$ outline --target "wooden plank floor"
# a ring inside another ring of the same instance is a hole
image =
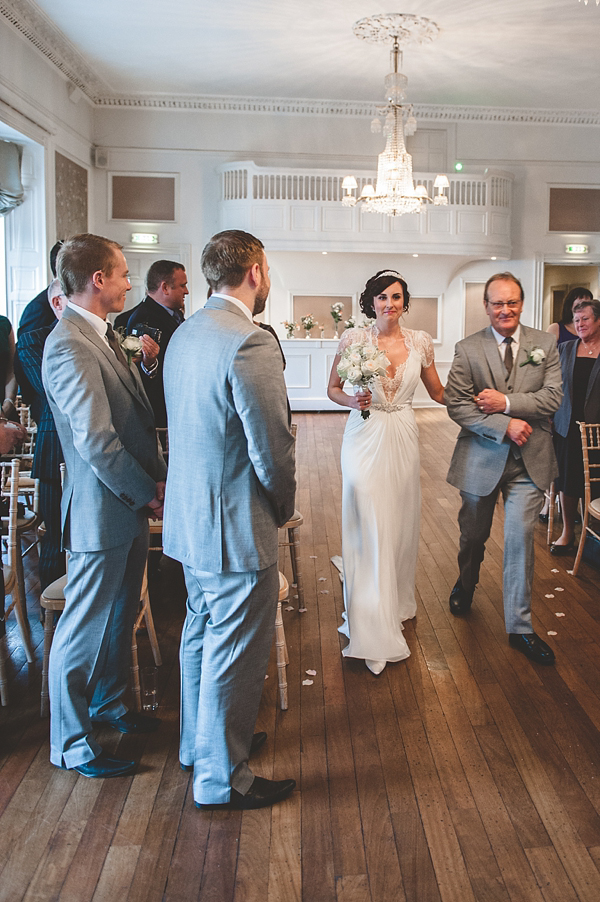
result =
[[[164,663],[160,671],[160,731],[149,737],[121,736],[106,729],[99,736],[106,749],[141,761],[134,777],[102,781],[90,780],[52,767],[48,760],[48,723],[38,715],[42,632],[38,617],[35,557],[28,564],[30,620],[38,654],[35,667],[27,667],[12,618],[9,624],[12,705],[0,711],[0,901],[124,902],[128,900],[238,902],[599,902],[600,894],[600,610],[597,572],[584,564],[576,581],[565,570],[573,561],[550,557],[541,524],[537,531],[534,626],[557,650],[556,668],[538,668],[507,646],[502,609],[502,510],[498,508],[472,612],[465,620],[450,617],[447,600],[456,575],[458,493],[444,481],[457,429],[442,410],[418,410],[422,458],[423,515],[417,576],[418,614],[405,628],[412,655],[375,678],[360,661],[340,658],[341,584],[329,558],[340,553],[341,481],[339,458],[344,414],[298,414],[298,508],[306,518],[301,534],[307,612],[283,611],[289,654],[289,711],[278,711],[276,663],[272,655],[258,722],[270,738],[251,764],[259,775],[297,778],[298,788],[285,803],[258,812],[199,812],[193,805],[191,777],[178,768],[178,643],[184,611],[184,588],[177,564],[165,560],[152,598]],[[150,660],[147,639],[140,637],[142,662]],[[402,517],[402,499],[389,499]]]

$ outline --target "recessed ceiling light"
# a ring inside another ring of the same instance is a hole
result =
[[[413,257],[417,258],[419,255],[416,253],[412,255]]]
[[[324,255],[326,255],[329,253],[326,251],[320,252]]]
[[[497,258],[496,256],[493,256],[489,259],[494,260],[498,259]]]

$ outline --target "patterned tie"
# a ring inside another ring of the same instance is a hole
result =
[[[507,379],[509,378],[513,367],[513,355],[511,346],[513,341],[512,337],[509,336],[504,339],[504,343],[506,346],[504,361],[504,365],[507,372]]]
[[[181,325],[185,318],[184,315],[183,311],[176,308],[173,312],[173,318],[178,326]]]
[[[127,360],[121,348],[118,340],[110,323],[107,323],[106,338],[117,359],[127,370],[131,377],[131,372],[127,362]]]

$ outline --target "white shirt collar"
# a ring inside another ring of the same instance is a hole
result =
[[[520,343],[520,334],[521,328],[519,323],[516,329],[512,336],[512,342],[517,348]],[[494,336],[499,346],[502,345],[505,340],[505,337],[495,330],[493,326],[491,326]]]
[[[249,309],[243,302],[238,299],[228,295],[218,292],[214,292],[210,297],[218,297],[226,299],[232,303],[241,310],[242,310],[249,320],[252,322],[252,313]]]
[[[106,336],[107,322],[97,315],[69,300],[67,306],[85,319],[92,327],[96,331],[100,338],[107,342]]]

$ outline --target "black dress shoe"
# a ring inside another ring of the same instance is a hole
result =
[[[537,663],[547,665],[553,664],[555,660],[555,655],[551,648],[535,633],[529,634],[509,634],[509,642],[510,646],[520,651],[531,660]]]
[[[267,732],[261,731],[254,734],[251,744],[250,751],[250,756],[255,753],[265,744],[267,737]],[[187,765],[180,762],[180,766],[183,771],[190,772],[194,770],[194,765],[192,764]]]
[[[196,808],[207,809],[246,810],[256,809],[270,806],[288,796],[296,786],[295,780],[291,779],[275,781],[256,776],[247,793],[243,795],[231,788],[230,802],[222,804],[207,804],[195,802]]]
[[[134,761],[117,758],[102,753],[95,758],[71,769],[84,776],[92,778],[106,778],[129,775],[135,770],[136,762]]]
[[[449,601],[450,612],[457,617],[467,613],[470,609],[473,597],[473,591],[469,592],[465,590],[459,577],[452,590]]]
[[[123,733],[130,733],[139,734],[156,732],[161,724],[161,719],[131,711],[128,711],[120,717],[109,720],[91,718],[94,725],[103,725],[110,726]]]
[[[553,543],[550,548],[550,553],[555,556],[566,556],[574,553],[574,544],[572,542],[566,545],[560,545]]]

